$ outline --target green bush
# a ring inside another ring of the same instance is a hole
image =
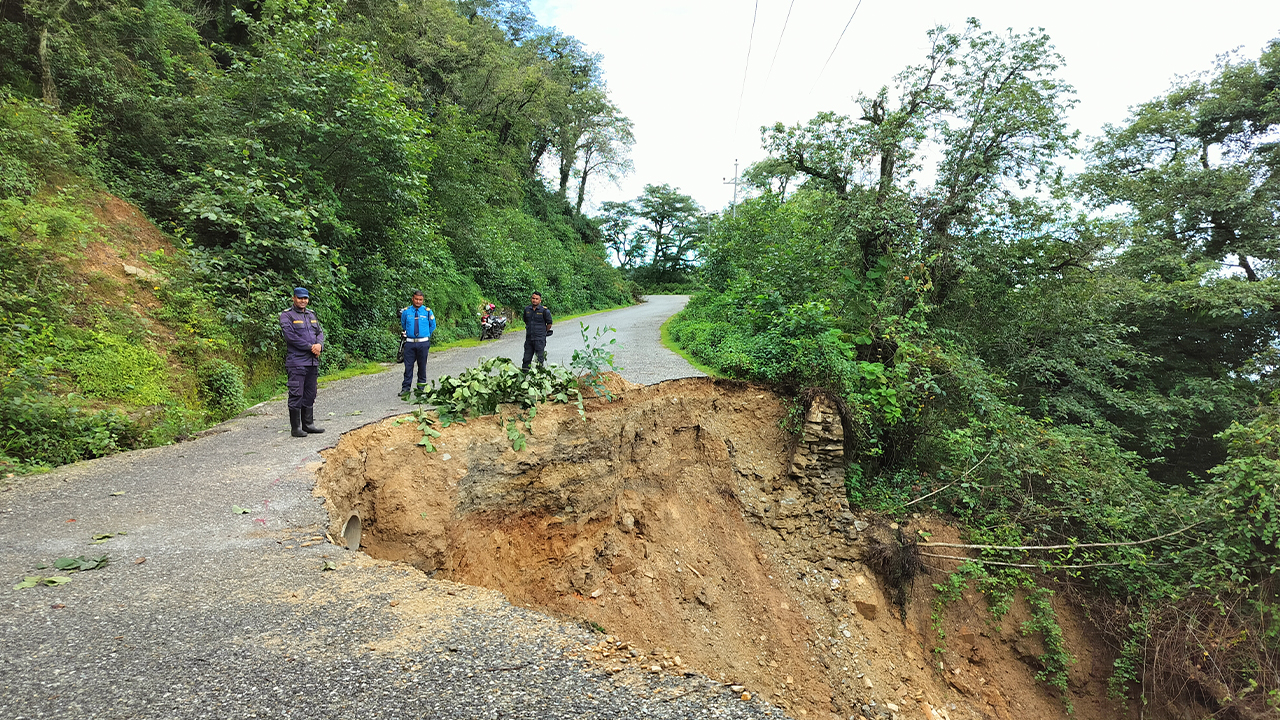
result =
[[[93,397],[120,400],[135,406],[159,405],[170,399],[172,394],[166,382],[169,370],[165,361],[150,348],[116,336],[99,334],[93,345],[83,352],[72,355],[69,368],[82,392]]]
[[[219,358],[212,358],[199,367],[199,385],[201,397],[213,418],[219,420],[225,419],[235,415],[245,406],[245,385],[242,371],[232,363]]]
[[[85,114],[61,115],[42,103],[12,96],[6,89],[0,87],[0,198],[31,196],[39,191],[49,177],[77,172],[84,165],[85,155],[77,140],[77,134],[85,121]]]
[[[0,464],[7,463],[19,470],[58,465],[101,456],[132,446],[138,439],[137,426],[124,414],[113,410],[84,410],[70,400],[54,396],[44,391],[48,379],[36,374],[15,369],[0,380]]]

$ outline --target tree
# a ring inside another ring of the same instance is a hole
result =
[[[743,173],[743,178],[749,187],[753,187],[768,193],[776,193],[780,202],[785,202],[788,187],[797,174],[797,169],[787,161],[776,158],[770,157],[752,164]],[[775,192],[774,182],[778,184]]]
[[[702,214],[700,206],[689,196],[681,193],[666,183],[660,186],[646,185],[643,194],[635,200],[636,216],[648,223],[645,229],[652,252],[650,265],[656,275],[682,277],[692,266],[691,254],[706,229],[706,221]]]
[[[627,270],[634,269],[647,253],[648,247],[644,233],[634,231],[636,212],[634,207],[628,202],[605,201],[601,206],[601,214],[597,219],[606,248],[614,254],[614,261],[617,266]]]
[[[958,280],[954,271],[965,225],[983,213],[984,206],[1010,190],[1009,183],[1024,189],[1029,182],[1044,180],[1053,169],[1052,159],[1069,148],[1073,136],[1065,130],[1065,114],[1072,104],[1070,87],[1054,77],[1062,61],[1041,29],[1001,35],[984,30],[973,18],[959,34],[938,26],[929,32],[930,50],[923,64],[910,67],[895,77],[895,92],[883,87],[875,96],[859,95],[863,115],[859,120],[829,112],[821,113],[804,125],[763,128],[764,144],[772,156],[849,201],[865,269],[870,269],[892,248],[916,250],[922,257],[938,256],[940,262],[935,286],[942,295]],[[938,145],[942,158],[933,171],[934,185],[922,193],[915,193],[906,181],[920,168],[915,158],[926,140]],[[918,235],[920,247],[908,247]]]
[[[1280,81],[1280,42],[1278,38],[1267,45],[1258,61],[1221,58],[1214,72],[1185,80],[1165,96],[1137,106],[1125,126],[1107,126],[1103,139],[1092,149],[1093,166],[1081,178],[1082,185],[1098,207],[1124,206],[1134,212],[1136,221],[1179,250],[1189,264],[1203,259],[1238,266],[1249,281],[1260,280],[1259,263],[1273,274],[1280,259],[1280,145],[1275,138],[1280,129],[1280,107],[1275,94]]]
[[[632,170],[633,165],[628,153],[634,143],[633,122],[611,107],[583,137],[578,147],[581,157],[581,164],[578,170],[578,188],[575,211],[581,214],[585,199],[588,180],[593,176],[602,174],[615,183]]]

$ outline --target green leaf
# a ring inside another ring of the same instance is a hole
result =
[[[247,514],[251,511],[237,505],[233,505],[231,509],[234,514]]]
[[[53,576],[49,577],[43,578],[42,583],[48,586],[58,586],[70,582],[71,578],[63,576]]]
[[[45,579],[40,576],[26,576],[24,580],[13,586],[13,590],[17,590],[35,587]]]
[[[336,570],[338,566],[335,561],[329,560],[325,560],[321,568],[322,571],[332,571]]]

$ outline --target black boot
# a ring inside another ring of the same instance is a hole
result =
[[[291,435],[294,437],[306,437],[307,433],[301,428],[302,409],[296,408],[289,408],[291,427]]]
[[[314,407],[307,407],[302,409],[302,428],[306,433],[313,434],[322,433],[326,431],[314,424]]]

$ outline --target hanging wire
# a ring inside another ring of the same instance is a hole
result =
[[[767,83],[771,76],[772,71],[774,67],[787,26],[789,22],[789,19],[796,0],[791,0],[777,44],[765,81]]]
[[[748,73],[750,57],[758,11],[759,0],[755,0],[753,15],[749,37],[744,74],[737,113],[735,120],[734,136],[737,136],[738,124],[740,119]]]
[[[837,40],[835,45],[815,80],[814,85],[810,92],[811,94],[816,88],[818,83],[838,48],[841,41],[844,36],[862,3],[862,0],[859,0],[845,26]]]

